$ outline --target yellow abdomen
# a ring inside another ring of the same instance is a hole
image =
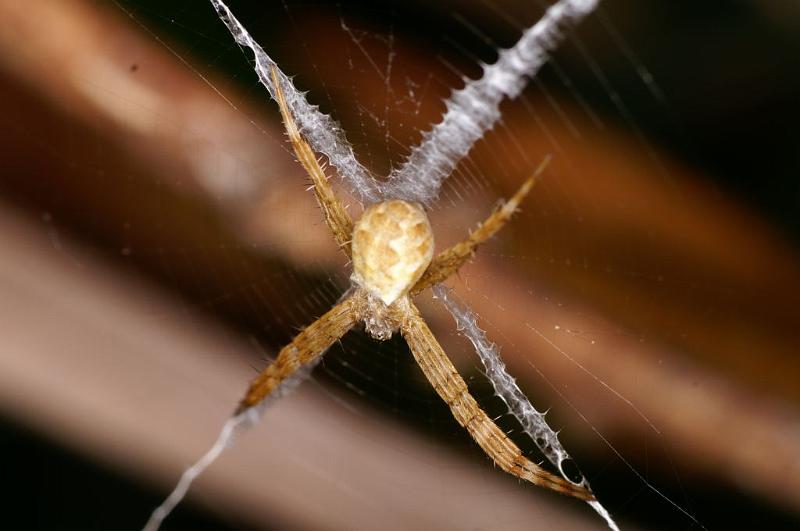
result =
[[[379,298],[388,306],[412,287],[424,272],[432,260],[434,244],[432,230],[426,214],[419,205],[400,200],[390,200],[369,206],[355,226],[352,241],[353,281]]]

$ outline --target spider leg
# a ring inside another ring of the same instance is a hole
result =
[[[338,244],[348,257],[351,257],[350,241],[352,237],[353,225],[352,219],[335,194],[324,171],[320,165],[314,152],[300,133],[283,93],[277,71],[273,65],[270,70],[276,90],[276,97],[285,126],[287,134],[291,142],[296,156],[312,180],[314,192],[327,224],[331,230]]]
[[[594,500],[593,494],[583,486],[573,484],[543,469],[522,455],[521,451],[481,408],[469,392],[466,384],[449,359],[412,302],[407,299],[408,311],[400,330],[406,340],[415,359],[428,380],[442,399],[448,404],[454,417],[462,427],[466,428],[472,437],[497,466],[510,474],[538,486],[580,499],[590,501]]]
[[[493,236],[506,224],[535,184],[537,178],[547,166],[550,160],[549,154],[542,162],[531,177],[527,179],[513,196],[504,204],[498,208],[462,241],[436,255],[423,275],[410,292],[413,296],[427,288],[445,280],[458,270],[464,263],[474,255],[478,246]]]
[[[354,299],[351,297],[338,304],[303,330],[288,344],[282,348],[275,360],[260,373],[251,383],[247,392],[236,410],[236,415],[260,403],[289,378],[295,375],[297,371],[315,361],[336,341],[352,328],[357,321]]]

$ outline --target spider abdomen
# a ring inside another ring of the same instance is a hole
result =
[[[352,242],[353,281],[379,298],[388,306],[411,288],[422,275],[432,260],[434,247],[432,230],[428,218],[421,206],[401,200],[389,200],[369,206],[354,227]]]

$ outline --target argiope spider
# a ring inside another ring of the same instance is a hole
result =
[[[537,485],[584,500],[593,500],[594,496],[586,487],[569,482],[545,470],[525,457],[520,450],[480,407],[412,301],[413,296],[451,276],[474,254],[477,247],[501,229],[533,186],[535,175],[527,180],[512,198],[480,224],[466,239],[434,256],[433,234],[426,214],[419,204],[393,199],[370,205],[355,225],[334,193],[311,148],[300,134],[284,98],[280,80],[274,67],[271,72],[277,91],[277,97],[287,133],[296,155],[312,180],[316,199],[339,247],[352,260],[354,289],[350,295],[302,331],[280,351],[276,359],[254,379],[236,411],[237,415],[259,404],[300,368],[314,362],[335,342],[359,322],[363,322],[368,334],[378,340],[388,340],[398,329],[407,342],[416,361],[430,383],[450,408],[453,415],[497,466],[506,472]]]
[[[380,189],[354,158],[352,150],[328,117],[311,107],[220,0],[210,0],[238,43],[254,50],[258,75],[278,104],[295,155],[311,179],[316,200],[339,247],[352,262],[352,288],[334,308],[303,329],[253,381],[213,448],[185,472],[172,494],[153,513],[144,530],[155,530],[180,500],[195,477],[218,457],[240,425],[255,419],[267,399],[279,395],[317,362],[329,347],[360,322],[370,336],[383,342],[399,331],[430,384],[449,407],[456,420],[500,469],[527,482],[588,502],[614,530],[617,526],[593,495],[585,479],[570,481],[562,466],[569,457],[540,413],[531,406],[498,359],[492,362],[495,388],[548,459],[559,468],[563,478],[547,471],[524,456],[519,447],[482,410],[414,304],[411,298],[447,279],[475,254],[477,247],[498,232],[509,221],[547,163],[547,158],[506,203],[497,209],[462,241],[434,256],[434,238],[423,204],[435,196],[441,183],[478,138],[499,118],[498,104],[505,97],[514,97],[522,89],[524,78],[540,67],[561,36],[559,27],[576,22],[595,7],[596,0],[561,0],[549,8],[543,18],[526,32],[515,47],[504,51],[495,65],[486,66],[484,77],[453,94],[445,118],[412,153],[406,166]],[[359,185],[361,196],[369,206],[355,223],[334,193],[315,152],[322,152],[343,175]],[[487,342],[481,332],[469,338],[474,344]],[[470,318],[448,306],[458,321]]]
[[[595,499],[585,487],[571,483],[545,470],[525,457],[519,449],[479,406],[412,301],[413,296],[451,276],[474,254],[477,247],[501,229],[533,186],[535,175],[527,180],[512,198],[480,224],[466,239],[434,256],[433,234],[426,214],[420,205],[397,199],[379,202],[369,206],[355,224],[334,193],[311,148],[300,134],[287,106],[276,69],[270,71],[277,90],[277,98],[288,136],[298,160],[310,176],[317,201],[339,247],[352,260],[354,289],[346,298],[302,331],[280,351],[276,359],[253,380],[237,410],[238,414],[258,405],[300,368],[314,362],[335,342],[359,322],[363,322],[368,334],[378,340],[388,340],[398,329],[407,342],[416,361],[430,383],[450,408],[453,415],[497,466],[513,475],[537,485],[584,500]]]

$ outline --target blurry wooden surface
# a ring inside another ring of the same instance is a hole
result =
[[[19,216],[6,205],[0,211],[0,243],[4,259],[0,263],[0,337],[0,411],[135,477],[171,488],[184,467],[208,449],[253,372],[246,360],[255,348],[251,343],[190,312],[149,285],[116,272],[82,246],[55,232],[46,222]],[[271,529],[461,529],[484,526],[494,529],[592,529],[596,523],[588,508],[557,503],[555,496],[531,499],[529,489],[510,481],[487,466],[478,466],[452,455],[446,446],[433,443],[371,413],[343,405],[320,386],[308,384],[266,413],[260,425],[243,436],[199,482],[192,493],[225,518]]]
[[[540,119],[561,143],[554,164],[504,238],[489,246],[454,287],[479,312],[521,383],[538,381],[530,363],[569,391],[569,399],[626,455],[654,432],[640,416],[568,361],[548,339],[632,402],[657,428],[685,472],[748,492],[752,496],[800,513],[800,311],[800,258],[765,222],[705,182],[702,174],[661,154],[662,174],[636,139],[612,128],[595,134],[566,103],[562,107],[584,135],[577,139],[542,105]],[[4,196],[92,241],[107,255],[122,255],[189,298],[200,293],[226,294],[214,309],[255,327],[269,317],[252,315],[251,294],[241,288],[291,268],[312,283],[316,276],[345,270],[283,141],[279,123],[252,109],[242,95],[215,78],[212,83],[240,107],[236,112],[192,72],[119,13],[75,0],[42,0],[31,5],[2,0],[0,39],[5,128],[0,132]],[[208,316],[188,317],[169,338],[162,335],[162,321],[125,328],[143,314],[180,315],[167,301],[111,319],[115,332],[139,346],[91,351],[72,349],[79,372],[52,371],[46,364],[53,355],[72,365],[53,345],[90,344],[97,331],[90,314],[70,328],[80,336],[51,343],[13,319],[25,318],[6,308],[9,329],[21,346],[6,350],[3,361],[25,385],[3,385],[4,410],[133,473],[166,483],[209,442],[250,373],[239,338],[202,339]],[[343,438],[317,466],[331,460],[328,478],[368,492],[376,515],[392,506],[401,522],[451,522],[443,510],[456,505],[478,519],[482,505],[459,497],[459,489],[439,488],[446,501],[432,503],[426,494],[424,470],[398,506],[399,491],[378,487],[395,481],[389,469],[349,480],[354,466],[388,456],[401,473],[435,461],[433,482],[452,466],[473,479],[449,478],[455,482],[493,482],[483,493],[513,496],[501,502],[506,521],[530,525],[531,494],[485,476],[485,463],[451,465],[443,450],[390,426],[392,422],[328,405],[330,417],[347,426],[323,436]],[[310,431],[323,401],[312,387],[269,413],[263,430],[243,442],[199,488],[208,503],[266,518],[326,528],[298,503],[283,505],[271,482],[248,476],[236,486],[248,463],[280,468],[298,492],[320,483],[316,474],[302,468],[299,449],[318,450],[321,434]],[[494,198],[509,195],[517,183],[498,172],[480,146],[474,157],[478,171],[494,177],[495,188],[434,215],[438,241],[452,241],[491,209]],[[48,265],[42,279],[82,271],[83,283],[105,274],[121,291],[112,302],[101,298],[91,307],[118,306],[133,288],[79,253],[76,271],[72,254],[39,249],[19,263]],[[557,414],[583,455],[608,451],[572,411],[552,397]],[[517,103],[505,108],[507,126],[524,146],[546,142]],[[322,487],[314,501],[342,508],[342,521],[367,525],[356,512],[359,495]],[[305,21],[307,46],[333,49],[344,44],[323,30],[331,21],[322,17]],[[261,295],[278,308],[294,296],[291,284],[275,282]],[[9,261],[5,293],[34,270]],[[387,446],[364,444],[361,430],[389,430]],[[402,50],[422,69],[443,68],[422,51]],[[428,310],[445,341],[452,326],[449,316]],[[361,93],[366,106],[384,90],[364,78]],[[8,220],[3,237],[26,233],[25,224]],[[101,431],[90,416],[115,418],[114,430]],[[124,388],[130,397],[147,398],[135,410],[117,396]],[[342,69],[320,72],[333,88]],[[575,248],[591,267],[569,265]],[[419,126],[435,118],[436,109],[424,108]],[[117,354],[128,369],[105,376],[99,367],[116,372]],[[671,470],[633,456],[634,465]],[[93,415],[64,415],[61,404]],[[111,439],[123,429],[136,444]],[[548,502],[535,499],[532,510],[544,513]],[[260,507],[261,497],[244,493],[253,488],[271,501]],[[410,463],[397,458],[412,444]],[[475,362],[453,352],[465,369]],[[44,387],[64,393],[45,400]],[[29,307],[47,303],[27,294]],[[65,318],[53,310],[53,326]]]

